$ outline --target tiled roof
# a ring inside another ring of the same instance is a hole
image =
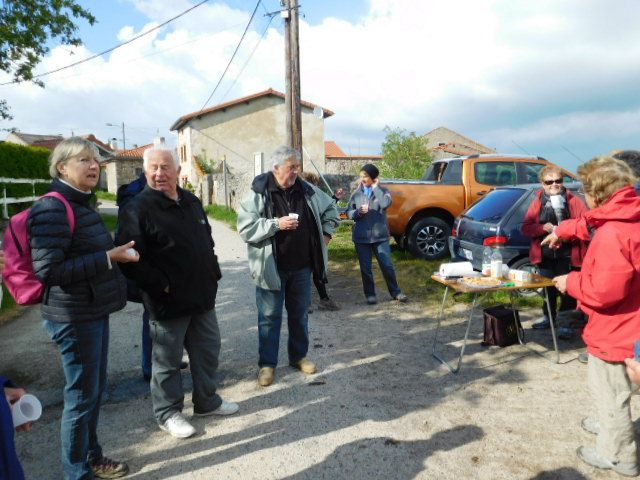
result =
[[[101,148],[110,152],[114,152],[114,149],[111,148],[111,146],[101,141],[93,134],[86,134],[81,137],[95,144]]]
[[[471,148],[464,145],[460,145],[453,143],[447,143],[447,144],[435,146],[430,150],[440,150],[445,152],[454,154],[462,156],[472,155],[477,153],[477,150]]]
[[[64,139],[61,137],[58,138],[45,140],[38,140],[31,143],[31,146],[45,148],[51,150],[55,149],[55,147]]]
[[[171,126],[170,130],[172,131],[181,129],[189,120],[199,117],[243,103],[265,96],[275,96],[283,99],[285,98],[285,94],[270,88],[270,89],[254,94],[240,98],[211,107],[200,111],[190,113],[181,117]],[[301,105],[313,109],[320,106],[303,100],[301,101]],[[333,115],[333,111],[323,108],[323,117],[326,118]]]
[[[152,147],[154,143],[149,143],[151,144],[144,145],[133,149],[129,149],[121,151],[120,150],[116,156],[116,159],[143,159],[143,154],[145,150]]]
[[[439,130],[448,132],[455,135],[464,140],[469,144],[459,145],[465,147],[470,148],[475,150],[471,153],[495,153],[495,150],[483,145],[476,141],[457,132],[446,127],[441,126],[434,129],[430,131],[423,135],[424,138],[435,132]],[[437,147],[433,148],[437,150]],[[450,153],[456,153],[455,151]]]
[[[40,142],[54,140],[58,140],[60,141],[64,138],[60,135],[49,135],[31,134],[20,132],[13,132],[14,135],[18,137],[22,140],[29,145],[33,145],[36,142]]]
[[[325,141],[325,157],[345,157],[347,156],[341,148],[337,145],[335,141]]]

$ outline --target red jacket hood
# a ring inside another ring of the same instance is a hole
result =
[[[619,190],[612,195],[606,203],[585,213],[584,216],[588,225],[598,227],[609,221],[632,222],[636,222],[640,221],[640,198],[632,185]]]

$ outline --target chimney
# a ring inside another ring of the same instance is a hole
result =
[[[109,142],[109,146],[115,151],[117,151],[117,139],[115,138],[111,138]]]
[[[138,145],[137,144],[133,144],[132,148],[134,149],[138,148]]]

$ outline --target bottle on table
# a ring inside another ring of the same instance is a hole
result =
[[[503,260],[502,255],[500,251],[500,244],[494,244],[492,250],[491,256],[490,271],[490,276],[493,278],[503,278]]]
[[[491,260],[492,250],[491,246],[487,245],[483,248],[482,267],[482,274],[487,276],[491,276]]]

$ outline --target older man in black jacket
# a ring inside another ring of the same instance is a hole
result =
[[[123,269],[125,275],[135,280],[141,290],[144,304],[151,314],[151,335],[153,343],[151,393],[155,417],[161,429],[178,438],[185,438],[195,434],[195,429],[182,414],[184,396],[182,388],[180,369],[183,344],[189,355],[193,380],[194,416],[229,415],[238,411],[238,404],[225,401],[216,393],[215,376],[220,348],[220,337],[215,311],[217,283],[221,276],[208,220],[200,202],[195,196],[177,186],[180,168],[172,150],[160,145],[146,150],[143,156],[147,187],[126,205],[119,215],[119,225],[116,243],[126,240],[134,240],[141,258],[135,267]]]

